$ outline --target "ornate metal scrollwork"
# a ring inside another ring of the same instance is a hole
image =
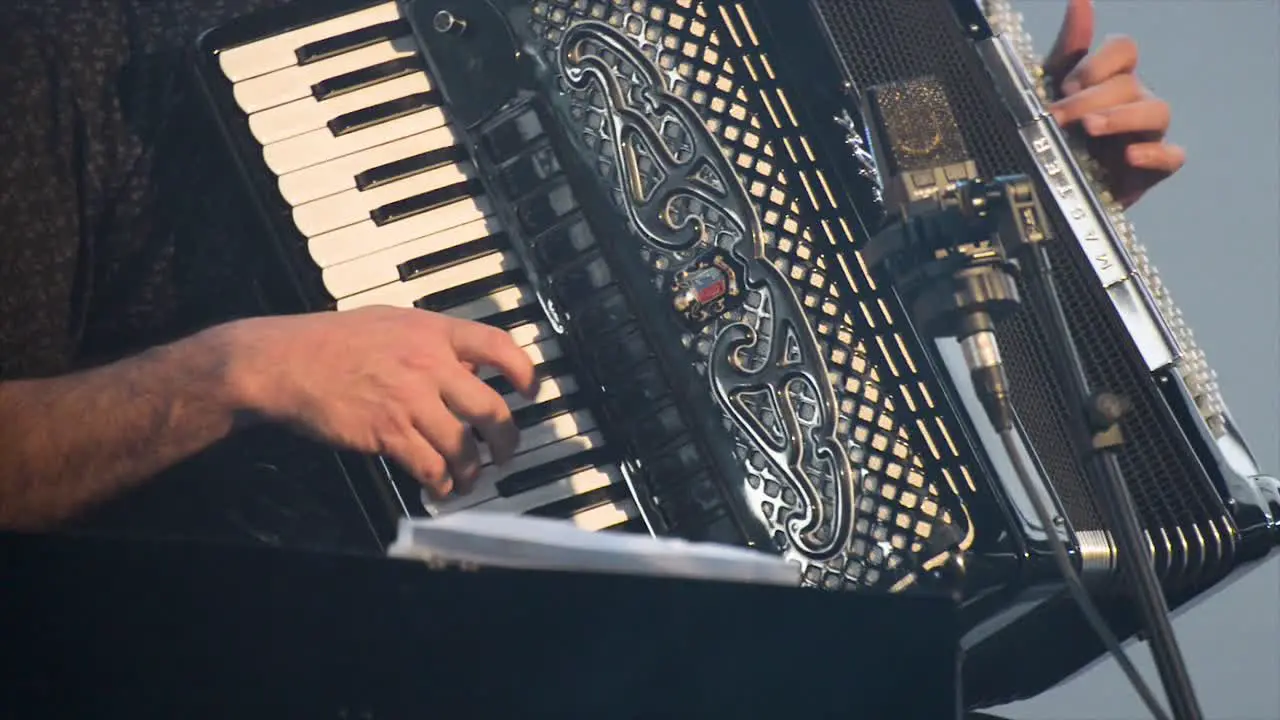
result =
[[[857,164],[859,176],[871,182],[877,204],[882,203],[884,185],[875,156],[870,146],[869,138],[865,136],[847,110],[835,118],[835,123],[845,131],[845,143],[849,148],[854,160]]]
[[[690,102],[670,91],[679,78],[662,71],[628,36],[606,23],[584,20],[569,26],[558,43],[557,63],[568,88],[588,96],[600,119],[601,153],[609,156],[622,197],[617,198],[649,254],[659,256],[654,266],[667,272],[673,312],[716,309],[719,298],[751,296],[757,322],[752,325],[726,310],[717,317],[703,313],[713,337],[707,363],[708,388],[751,452],[744,462],[763,462],[772,476],[799,498],[783,522],[789,546],[812,560],[825,561],[841,554],[852,539],[857,478],[844,443],[838,436],[838,408],[820,346],[787,277],[765,258],[765,239],[760,220],[745,186]],[[715,265],[717,254],[737,269],[692,285],[689,281]],[[700,299],[696,287],[716,290]]]

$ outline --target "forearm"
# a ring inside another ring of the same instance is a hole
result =
[[[218,328],[107,366],[58,378],[0,383],[0,528],[33,529],[49,526],[138,483],[229,435],[241,414],[241,406],[234,391]]]

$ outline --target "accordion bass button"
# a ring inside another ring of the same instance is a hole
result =
[[[538,266],[552,269],[568,265],[582,257],[595,246],[595,240],[586,221],[579,221],[554,229],[540,236],[533,241],[531,251]]]
[[[601,378],[606,385],[605,392],[612,404],[617,407],[658,407],[665,403],[670,393],[665,379],[656,361],[646,361],[635,367],[621,372],[613,373]]]
[[[668,405],[656,411],[628,421],[634,441],[640,451],[646,454],[660,452],[662,448],[675,444],[679,440],[687,437],[688,430],[678,409],[673,405]]]
[[[599,292],[613,285],[613,276],[604,258],[597,253],[593,253],[575,265],[552,276],[551,281],[556,296],[565,307],[574,308],[587,306],[592,303]]]
[[[598,367],[610,368],[610,372],[630,374],[635,367],[651,357],[650,349],[645,338],[636,325],[630,324],[600,338],[600,344],[591,351]]]

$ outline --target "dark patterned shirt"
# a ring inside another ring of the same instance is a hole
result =
[[[228,318],[261,311],[254,299],[255,263],[269,259],[266,249],[252,247],[253,224],[191,74],[190,50],[201,31],[258,8],[282,4],[282,0],[0,0],[0,379],[48,376],[112,360]],[[249,537],[260,541],[324,545],[343,545],[334,508],[353,509],[343,483],[311,465],[326,453],[276,429],[264,429],[214,449],[82,521],[89,527],[146,534]]]
[[[247,307],[234,304],[238,294],[233,254],[246,231],[230,204],[235,200],[214,134],[206,130],[186,55],[199,31],[257,7],[271,4],[269,0],[10,0],[0,4],[0,377],[47,375],[119,356]]]

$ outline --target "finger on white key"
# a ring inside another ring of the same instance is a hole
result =
[[[563,356],[563,351],[557,339],[549,339],[524,348],[535,365],[539,365]],[[487,379],[495,377],[499,374],[496,369],[484,367],[476,373],[482,379]]]
[[[473,485],[472,491],[464,496],[454,494],[442,500],[434,500],[424,490],[420,496],[424,507],[432,515],[446,514],[469,508],[500,495],[497,486],[499,481],[522,472],[536,472],[538,467],[603,445],[603,438],[597,431],[544,446],[516,457],[504,466],[489,465],[484,468]]]
[[[576,412],[559,415],[521,431],[519,442],[512,458],[536,450],[556,442],[584,434],[596,429],[596,423],[590,412],[585,409]],[[482,444],[479,449],[482,465],[488,467],[494,463],[487,444]]]
[[[510,393],[504,396],[510,410],[514,412],[530,406],[548,402],[571,395],[580,389],[577,380],[572,376],[565,375],[541,380],[533,398],[528,398],[517,392]]]

